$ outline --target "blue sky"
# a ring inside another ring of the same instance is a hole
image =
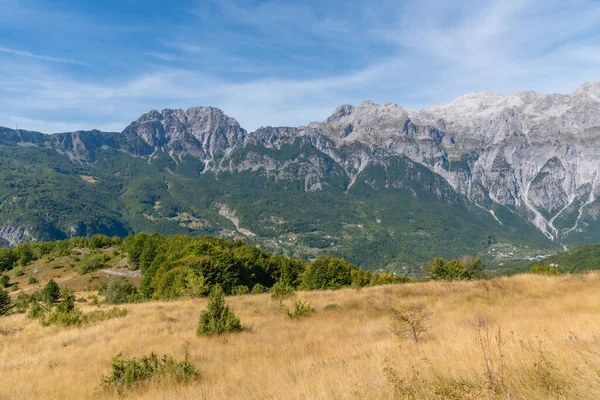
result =
[[[250,131],[262,125],[299,125],[326,118],[337,104],[356,104],[367,99],[377,102],[391,101],[413,109],[448,101],[470,91],[489,90],[507,94],[526,89],[569,94],[583,81],[600,80],[600,2],[587,0],[526,0],[516,1],[456,0],[288,1],[224,0],[176,1],[0,0],[0,125],[47,132],[93,129],[119,131],[147,110],[208,105],[219,107]]]

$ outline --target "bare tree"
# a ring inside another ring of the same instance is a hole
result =
[[[419,303],[414,305],[399,308],[389,307],[389,313],[390,317],[397,325],[394,332],[398,337],[412,339],[415,343],[419,343],[420,338],[429,330],[428,321],[431,315],[431,314],[424,304]]]

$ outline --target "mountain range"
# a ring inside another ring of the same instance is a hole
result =
[[[413,111],[392,103],[376,104],[370,101],[337,107],[327,120],[298,127],[263,127],[249,133],[235,120],[214,107],[195,107],[184,110],[149,111],[120,132],[83,131],[49,134],[0,127],[0,241],[7,245],[98,233],[121,236],[140,231],[214,235],[243,238],[274,251],[309,258],[322,253],[333,253],[370,268],[407,269],[436,255],[489,254],[492,247],[504,244],[547,249],[600,241],[600,82],[586,82],[571,94],[542,94],[527,90],[508,96],[487,92],[470,93],[446,104]]]

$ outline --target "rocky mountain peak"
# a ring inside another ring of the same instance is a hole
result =
[[[122,135],[125,141],[131,142],[139,139],[152,149],[160,148],[168,152],[189,153],[204,160],[210,160],[218,150],[226,151],[238,143],[244,140],[246,133],[235,119],[231,118],[218,108],[203,107],[191,107],[185,111],[181,109],[165,109],[160,112],[154,110],[144,114],[125,129]],[[149,150],[143,150],[146,154]]]
[[[577,88],[574,92],[575,95],[579,94],[582,95],[591,95],[595,97],[595,100],[600,101],[600,82],[598,81],[590,81],[584,83]]]
[[[332,114],[327,120],[327,122],[331,122],[337,120],[338,120],[343,117],[351,115],[354,111],[354,106],[348,104],[344,104],[337,107],[336,108]]]

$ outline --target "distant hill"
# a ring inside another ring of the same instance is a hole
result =
[[[596,270],[600,270],[600,244],[593,245],[585,245],[576,247],[569,251],[556,254],[531,265],[544,265],[553,267],[559,271],[564,272],[582,272]]]

